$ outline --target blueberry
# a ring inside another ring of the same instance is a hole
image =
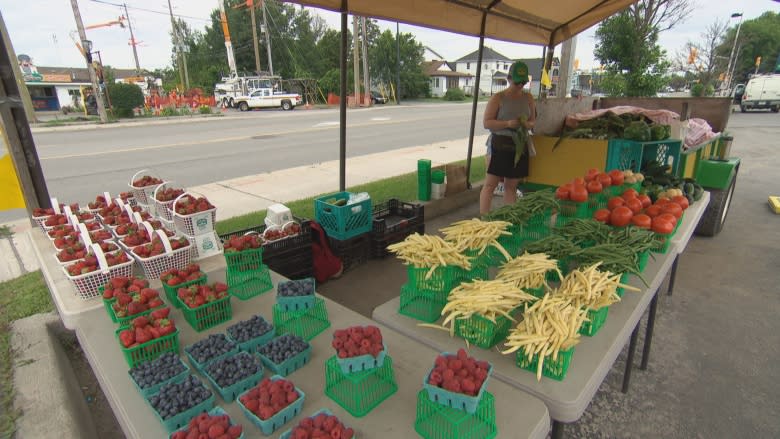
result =
[[[183,382],[167,384],[160,389],[159,393],[150,398],[149,401],[152,406],[164,420],[169,418],[193,407],[203,402],[211,396],[211,392],[206,388],[202,382],[192,375],[189,375]]]
[[[227,328],[228,334],[235,340],[242,343],[266,334],[269,331],[273,329],[273,326],[260,316],[256,315],[251,318],[237,323]]]
[[[205,364],[217,357],[225,354],[236,348],[236,344],[228,339],[224,334],[213,334],[204,339],[199,341],[192,345],[188,346],[185,350],[192,356],[194,360],[200,364]]]

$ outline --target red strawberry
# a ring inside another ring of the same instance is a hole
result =
[[[151,340],[151,336],[145,331],[141,328],[136,328],[135,331],[135,339],[137,343],[142,344],[147,342]]]
[[[134,319],[133,318],[132,324],[134,328],[142,328],[148,325],[149,325],[149,321],[147,317],[145,316],[140,316]]]
[[[166,307],[161,309],[156,310],[151,313],[151,317],[156,320],[161,319],[167,319],[170,313],[170,308]]]
[[[121,332],[120,333],[119,337],[121,342],[126,349],[128,347],[135,343],[134,331],[128,329]]]

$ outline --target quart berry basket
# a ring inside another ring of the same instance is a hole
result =
[[[147,398],[159,392],[160,389],[167,384],[174,383],[179,383],[183,381],[191,374],[191,370],[179,357],[179,361],[184,367],[184,371],[164,381],[144,389],[139,386],[128,370],[128,375],[138,391],[143,396]]]
[[[351,374],[370,370],[382,367],[387,356],[387,348],[383,343],[383,350],[375,357],[370,354],[363,355],[347,358],[342,358],[336,357],[339,366],[343,374]]]
[[[258,350],[258,355],[261,359],[264,365],[275,374],[285,377],[307,364],[310,360],[311,357],[312,347],[310,346],[303,351],[289,358],[280,364],[275,363],[270,359],[262,354]]]
[[[276,329],[277,334],[290,333],[303,338],[308,341],[311,340],[330,326],[327,310],[323,299],[316,297],[314,307],[305,310],[286,312],[276,303],[273,307],[273,324]]]
[[[151,201],[151,203],[154,207],[154,214],[159,218],[169,222],[173,222],[173,216],[172,207],[175,200],[167,201],[158,201],[157,196],[159,190],[164,188],[172,182],[165,182],[155,187]]]
[[[455,319],[455,334],[470,343],[484,349],[489,349],[504,340],[507,336],[514,322],[508,318],[499,314],[494,322],[483,316],[478,314],[473,314],[471,317],[462,319]]]
[[[219,361],[233,355],[239,353],[239,349],[237,345],[234,348],[223,354],[213,358],[203,363],[198,362],[187,350],[190,346],[186,346],[184,351],[191,365],[200,373],[205,375],[205,367],[214,362]]]
[[[597,310],[588,309],[587,314],[587,320],[583,322],[579,330],[579,334],[589,336],[595,336],[597,333],[605,323],[608,315],[609,307],[605,306]]]
[[[198,404],[191,408],[164,420],[160,416],[158,412],[152,407],[148,400],[146,400],[155,416],[169,434],[173,433],[177,430],[186,427],[192,418],[203,412],[208,412],[214,408],[215,398],[213,391],[211,396],[199,404]],[[206,387],[202,380],[200,384]]]
[[[415,431],[422,437],[426,439],[491,439],[496,437],[498,432],[495,417],[495,399],[491,393],[485,392],[475,412],[471,414],[464,411],[442,405],[430,400],[425,389],[418,391],[416,412]]]
[[[208,329],[228,321],[232,318],[232,307],[229,294],[223,298],[210,302],[204,304],[196,308],[190,308],[177,297],[179,308],[188,324],[197,332],[201,332]]]
[[[333,414],[330,410],[326,409],[322,409],[312,414],[309,418],[313,418],[321,414],[324,414],[329,416],[333,416]],[[279,436],[279,439],[292,439],[292,429],[286,431]],[[357,433],[353,434],[353,439],[357,439],[358,437]],[[346,428],[346,424],[345,425]]]
[[[315,304],[316,296],[314,292],[315,286],[314,278],[309,277],[305,279],[285,281],[277,283],[277,292],[276,302],[284,312],[299,311],[303,311],[312,308]],[[278,294],[278,292],[283,285],[294,283],[305,284],[312,284],[312,294],[300,296],[282,296]]]
[[[549,378],[559,381],[564,380],[573,356],[574,348],[571,348],[567,351],[560,351],[556,360],[549,356],[544,360],[542,368],[542,375]],[[524,349],[520,348],[516,353],[516,364],[519,368],[527,370],[535,374],[537,370],[538,360],[539,354],[534,354],[530,359],[526,357]]]
[[[216,222],[216,207],[189,215],[180,215],[175,210],[176,203],[182,198],[188,195],[195,196],[187,191],[174,200],[172,207],[172,214],[176,230],[188,236],[194,236],[215,231],[214,227]]]
[[[119,264],[109,267],[101,250],[98,245],[93,245],[93,252],[97,255],[99,263],[98,270],[84,274],[75,276],[71,276],[64,265],[63,270],[66,277],[72,284],[76,292],[77,297],[86,300],[101,296],[99,288],[107,283],[111,278],[121,276],[128,277],[132,277],[134,261],[132,259],[127,262]]]
[[[265,333],[257,337],[244,342],[240,342],[236,340],[232,337],[228,331],[225,332],[228,339],[232,341],[238,345],[240,351],[253,353],[260,347],[268,343],[276,336],[274,327],[271,324],[271,328]]]
[[[137,187],[133,186],[133,181],[141,174],[148,171],[144,169],[137,172],[132,176],[128,186],[130,188],[129,192],[133,195],[136,203],[147,207],[152,204],[154,197],[154,193],[158,185],[158,184],[141,187]]]
[[[207,412],[209,416],[213,417],[217,416],[228,415],[220,406],[216,406]],[[186,425],[172,433],[169,438],[180,431],[184,432],[187,428],[186,429],[187,425]],[[232,418],[230,418],[230,426],[237,425]],[[244,439],[245,435],[243,431],[242,432],[238,439]],[[186,423],[189,424],[189,419]]]
[[[239,352],[239,353],[233,355],[249,355],[256,359],[258,367],[258,371],[256,373],[234,383],[226,387],[220,387],[208,372],[208,366],[203,368],[203,373],[211,385],[223,399],[227,403],[234,401],[240,394],[255,386],[262,379],[263,373],[263,366],[261,360],[256,356],[252,354]],[[231,357],[229,356],[219,360],[217,360],[210,363],[210,365]]]
[[[129,367],[132,368],[143,362],[152,361],[164,353],[169,351],[178,354],[179,348],[179,332],[178,328],[172,333],[139,345],[134,347],[127,348],[123,346],[118,335],[128,327],[120,327],[115,332],[115,336],[122,352]]]
[[[364,416],[383,402],[397,391],[397,384],[394,377],[394,371],[392,365],[392,358],[388,356],[383,363],[382,367],[349,374],[344,374],[338,364],[336,356],[332,356],[326,363],[326,375],[325,394],[353,416],[358,417]]]
[[[190,281],[183,282],[177,285],[173,286],[169,286],[166,282],[162,282],[163,289],[165,293],[166,298],[170,305],[171,305],[178,309],[182,306],[181,302],[178,299],[178,290],[182,288],[187,288],[193,285],[205,285],[207,282],[207,276],[204,272],[202,276],[197,279]]]
[[[170,247],[170,242],[166,234],[160,230],[154,231],[162,241],[166,251],[165,253],[147,258],[140,257],[131,250],[130,253],[140,264],[146,278],[151,279],[159,279],[162,273],[173,268],[180,270],[185,269],[191,262],[193,254],[193,245],[191,241],[187,246],[174,250]]]
[[[423,381],[423,388],[427,393],[430,400],[442,405],[464,411],[470,414],[475,413],[484,394],[493,371],[493,365],[491,364],[488,370],[488,374],[476,396],[471,396],[456,392],[452,392],[440,387],[429,384],[429,378],[435,367],[432,367],[426,375]],[[455,356],[455,354],[445,352],[442,355],[446,357]]]
[[[251,388],[244,392],[237,398],[238,404],[245,417],[257,427],[261,430],[264,435],[269,436],[299,414],[302,410],[305,399],[305,393],[296,386],[295,390],[299,395],[298,399],[266,420],[261,419],[243,405],[241,398],[251,390]],[[284,378],[278,375],[274,375],[270,379],[275,382]]]
[[[400,294],[399,314],[427,323],[432,323],[438,320],[441,316],[441,312],[447,302],[449,291],[441,291],[417,290],[408,283],[402,286]]]

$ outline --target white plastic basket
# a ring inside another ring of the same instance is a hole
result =
[[[175,210],[176,203],[182,198],[188,195],[195,197],[195,194],[185,192],[174,200],[172,207],[173,213],[173,220],[175,224],[176,231],[189,236],[194,236],[209,233],[215,231],[216,213],[216,207],[208,210],[189,215],[180,215]]]
[[[267,227],[276,226],[281,226],[293,219],[290,209],[282,204],[277,204],[272,205],[267,208],[266,213],[266,217],[264,222]]]
[[[139,188],[133,186],[133,183],[138,176],[143,173],[149,170],[144,169],[137,172],[132,176],[128,185],[136,203],[143,205],[148,207],[152,203],[155,189],[159,186],[157,184]]]
[[[173,268],[180,270],[185,269],[190,263],[193,257],[193,246],[191,241],[188,246],[175,250],[171,248],[170,242],[166,234],[160,230],[154,231],[162,242],[165,248],[165,253],[163,254],[147,258],[140,257],[131,250],[130,253],[140,264],[147,279],[159,279],[163,272]]]
[[[167,181],[157,186],[153,194],[152,201],[154,204],[155,210],[155,214],[157,217],[166,221],[173,221],[173,216],[172,207],[176,199],[169,201],[158,201],[157,198],[158,191],[165,188],[172,181]]]
[[[41,229],[41,230],[46,231],[44,224],[46,220],[50,215],[44,215],[37,217],[33,216],[32,218]],[[50,198],[52,207],[55,213],[58,214],[62,213],[60,207],[60,205],[56,197]]]
[[[128,262],[109,267],[106,261],[105,256],[98,245],[92,245],[93,251],[98,260],[99,267],[96,271],[76,276],[71,276],[64,265],[62,268],[67,278],[72,284],[76,292],[77,297],[86,300],[101,296],[98,289],[107,283],[111,278],[119,276],[131,277],[133,272],[133,266],[134,262],[131,258]]]

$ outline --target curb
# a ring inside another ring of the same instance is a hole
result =
[[[39,314],[15,321],[11,327],[11,343],[14,356],[14,382],[15,392],[14,407],[23,414],[17,419],[15,437],[19,439],[61,439],[65,438],[98,439],[97,433],[71,365],[63,348],[56,336],[56,332],[62,324],[58,315],[54,312],[46,314]]]

